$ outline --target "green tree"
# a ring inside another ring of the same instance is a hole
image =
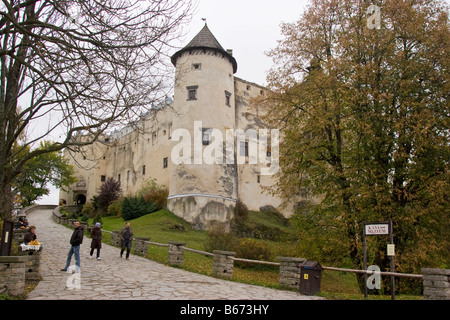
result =
[[[283,137],[280,147],[280,174],[274,192],[288,199],[307,190],[321,200],[304,210],[295,220],[304,237],[302,241],[320,240],[322,245],[313,245],[314,253],[328,260],[339,261],[344,247],[356,268],[362,269],[362,222],[393,220],[397,271],[419,272],[422,266],[450,266],[449,202],[448,158],[450,158],[448,93],[449,89],[449,51],[448,7],[441,1],[365,1],[347,0],[337,1],[313,0],[300,19],[294,23],[282,24],[282,31],[285,38],[270,54],[276,64],[268,76],[270,94],[257,102],[268,109],[266,120],[274,127],[282,129]],[[371,239],[371,260],[385,270],[390,267],[385,252],[386,239]],[[381,9],[379,29],[367,24],[373,16],[367,9],[374,3]]]
[[[56,151],[54,152],[41,154],[27,162],[22,171],[15,179],[13,182],[13,192],[18,195],[22,206],[28,206],[32,204],[41,197],[49,194],[48,184],[52,185],[58,188],[62,188],[67,187],[76,181],[73,168],[64,157],[61,151]],[[53,142],[45,141],[40,143],[38,150],[47,148]],[[23,152],[30,153],[29,148],[26,148]]]

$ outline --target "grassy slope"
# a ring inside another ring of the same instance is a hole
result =
[[[130,221],[135,236],[150,237],[150,241],[161,243],[167,243],[171,241],[187,242],[186,247],[204,251],[207,238],[207,232],[193,230],[190,224],[182,219],[177,217],[167,210],[161,210]],[[292,230],[283,219],[270,213],[250,212],[248,222],[252,227],[264,225],[264,229],[271,228],[280,230],[286,235],[286,239],[282,241],[258,240],[267,244],[272,253],[274,262],[277,256],[295,256],[295,241],[289,241],[292,237]],[[324,271],[322,276],[321,289],[321,295],[329,299],[363,299],[363,295],[359,292],[355,274],[331,271]],[[278,267],[267,267],[241,268],[235,267],[232,280],[270,287],[280,288],[279,284]],[[197,253],[185,252],[184,269],[204,274],[210,275],[212,268],[212,258]],[[150,245],[148,258],[161,263],[166,263],[167,257],[167,247],[162,247]],[[104,230],[115,231],[120,230],[126,224],[122,218],[112,217],[104,217],[102,226]],[[110,235],[104,232],[104,241],[109,243]],[[419,299],[420,297],[405,297],[407,299]],[[387,297],[369,296],[378,299]]]

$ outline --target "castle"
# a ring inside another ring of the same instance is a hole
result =
[[[75,202],[81,204],[91,200],[96,195],[102,183],[109,177],[120,180],[124,195],[135,193],[147,179],[156,179],[157,183],[168,187],[169,193],[167,204],[169,210],[178,216],[203,228],[207,228],[216,223],[226,223],[232,219],[237,198],[245,204],[249,210],[258,210],[265,205],[280,209],[283,200],[262,191],[275,183],[274,175],[265,174],[264,170],[273,165],[275,149],[272,144],[253,144],[255,136],[245,134],[244,140],[237,140],[232,132],[255,132],[266,127],[261,119],[261,111],[256,107],[249,108],[249,100],[264,94],[266,88],[234,76],[237,70],[237,62],[231,51],[223,48],[206,25],[187,45],[172,56],[171,61],[175,68],[175,82],[173,99],[169,99],[157,112],[141,119],[138,125],[128,126],[75,153],[65,152],[74,167],[78,181],[66,191],[61,191],[59,196],[70,204]],[[256,163],[250,159],[257,147],[261,161]],[[204,154],[211,154],[215,160],[223,156],[224,161],[208,161]],[[288,206],[279,211],[288,216],[293,208]],[[226,140],[226,148],[214,143]]]

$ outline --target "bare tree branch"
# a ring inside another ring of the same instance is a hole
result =
[[[1,0],[0,7],[0,192],[9,193],[11,182],[30,159],[43,153],[57,151],[67,147],[81,146],[90,144],[116,126],[134,121],[164,99],[171,88],[171,66],[167,59],[173,40],[180,36],[180,26],[189,19],[194,5],[191,1],[159,0],[140,1],[134,0]],[[65,137],[44,149],[32,150],[23,157],[18,157],[25,146],[34,146],[36,142],[58,130],[63,130]],[[6,196],[0,199],[0,216],[7,216]],[[24,136],[31,127],[39,129],[34,137]],[[46,118],[47,124],[41,123]]]

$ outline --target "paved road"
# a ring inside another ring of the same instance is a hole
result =
[[[81,261],[81,270],[78,283],[75,275],[59,271],[64,266],[70,245],[69,241],[72,230],[54,222],[51,217],[51,210],[37,210],[29,214],[28,219],[31,225],[36,225],[38,239],[43,245],[41,261],[41,271],[42,279],[34,290],[28,294],[27,299],[32,300],[107,300],[111,299],[118,300],[132,299],[147,300],[217,300],[221,299],[242,300],[246,299],[255,300],[298,300],[321,299],[317,297],[303,296],[295,292],[279,290],[238,283],[201,275],[165,265],[136,255],[131,255],[129,261],[119,258],[119,249],[102,243],[101,260],[88,259],[90,240],[86,238],[80,249]],[[72,266],[75,262],[72,257]]]

